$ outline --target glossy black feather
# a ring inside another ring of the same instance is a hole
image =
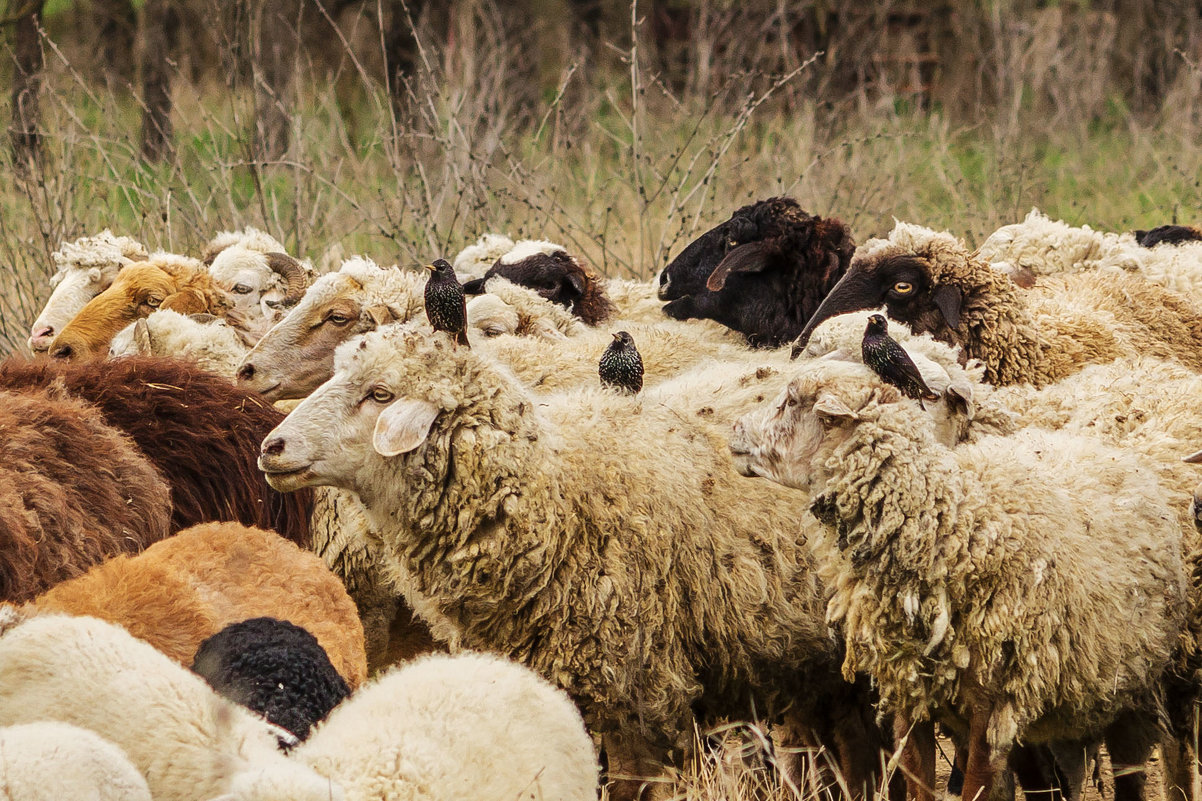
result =
[[[916,365],[902,346],[888,335],[886,318],[879,314],[873,314],[869,319],[862,342],[862,356],[864,363],[886,382],[896,387],[909,398],[936,401],[940,396],[927,387]]]
[[[603,386],[617,389],[628,394],[636,394],[642,389],[644,370],[642,359],[629,332],[621,331],[613,335],[614,339],[602,356],[599,363],[599,376]]]
[[[435,330],[448,332],[454,335],[456,343],[470,348],[466,330],[466,300],[464,290],[458,280],[450,263],[443,259],[438,259],[433,263],[431,273],[424,290],[425,307],[428,320]]]

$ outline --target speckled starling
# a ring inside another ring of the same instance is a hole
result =
[[[614,341],[607,347],[599,362],[599,373],[601,384],[606,387],[615,388],[627,394],[636,394],[642,389],[644,370],[642,360],[630,334],[624,330],[613,334]]]
[[[928,388],[915,364],[903,347],[888,335],[886,318],[878,313],[869,317],[862,343],[862,361],[873,370],[880,378],[898,388],[909,398],[918,399],[922,406],[922,400],[939,400],[939,395]]]
[[[466,328],[466,303],[464,290],[457,279],[451,264],[440,258],[426,268],[431,272],[424,291],[425,306],[427,318],[435,330],[445,331],[454,335],[456,343],[470,348]]]

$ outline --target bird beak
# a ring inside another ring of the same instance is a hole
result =
[[[615,341],[619,341],[619,334],[615,333],[611,334]]]
[[[436,273],[437,269],[434,265],[430,264],[426,264],[428,265],[424,265],[425,269],[429,270]]]

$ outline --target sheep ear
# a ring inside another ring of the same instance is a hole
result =
[[[202,313],[209,311],[209,306],[201,292],[195,289],[188,288],[168,296],[159,307],[163,309],[169,309],[182,314]]]
[[[965,381],[956,381],[949,385],[944,394],[950,410],[960,414],[971,420],[975,410],[972,383]]]
[[[1202,463],[1202,450],[1201,450],[1183,458],[1182,461],[1188,463]]]
[[[133,337],[136,348],[136,352],[142,355],[149,355],[153,354],[153,348],[148,324],[145,318],[139,318],[134,325]]]
[[[828,393],[824,393],[818,397],[812,409],[821,417],[833,420],[858,420],[858,414],[849,408],[842,399]]]
[[[398,318],[387,305],[381,304],[366,307],[366,314],[370,317],[377,327],[392,322]]]
[[[954,329],[958,328],[960,320],[960,311],[962,303],[962,295],[956,287],[944,285],[937,288],[933,293],[935,302],[948,325]]]
[[[391,457],[410,452],[422,444],[428,436],[430,428],[439,413],[439,408],[425,400],[402,399],[395,401],[383,410],[377,420],[373,436],[373,445],[376,452],[385,457]]]
[[[571,287],[577,297],[583,296],[586,287],[586,283],[584,277],[577,273],[572,273],[565,276],[566,281]]]
[[[761,272],[767,267],[769,255],[775,250],[769,243],[761,241],[748,243],[735,248],[728,253],[713,271],[707,281],[706,286],[708,290],[716,292],[723,288],[730,273],[735,272]]]

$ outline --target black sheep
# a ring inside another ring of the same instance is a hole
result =
[[[545,299],[567,308],[586,325],[595,326],[607,319],[613,314],[613,307],[606,294],[601,278],[560,246],[544,241],[526,241],[520,243],[500,259],[480,278],[463,283],[464,290],[468,295],[483,294],[487,280],[497,276],[533,290]]]
[[[845,272],[856,247],[848,229],[840,220],[809,215],[790,197],[775,197],[742,207],[728,219],[691,242],[660,274],[659,298],[667,302],[663,313],[675,319],[701,318],[714,320],[744,334],[753,346],[776,347],[795,338],[832,287]]]
[[[275,618],[262,617],[231,624],[202,642],[195,655],[192,670],[201,676],[218,692],[259,714],[272,723],[292,733],[301,741],[306,739],[312,727],[325,718],[334,707],[350,694],[348,686],[332,665],[326,653],[313,635],[303,628]]]
[[[1194,226],[1170,225],[1163,225],[1147,231],[1137,230],[1133,232],[1140,246],[1150,248],[1162,244],[1176,245],[1185,242],[1202,241],[1202,228]]]

